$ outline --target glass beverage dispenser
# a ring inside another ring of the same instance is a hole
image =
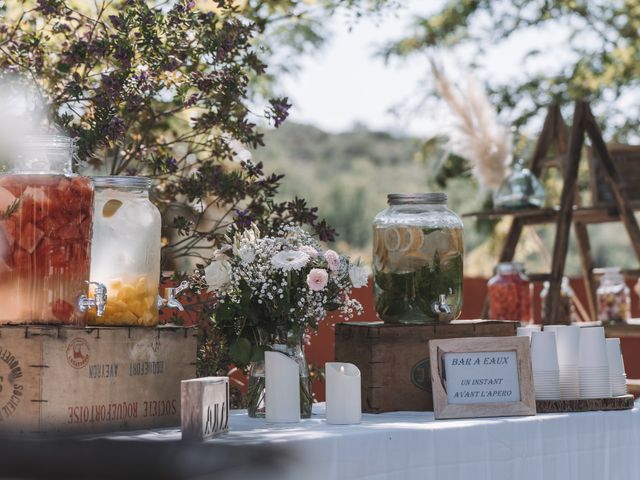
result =
[[[83,326],[86,320],[86,310],[97,302],[97,313],[101,316],[106,300],[106,290],[98,284],[92,301],[86,297],[89,276],[94,190],[90,179],[72,173],[72,161],[75,149],[74,140],[57,134],[25,137],[25,143],[10,172],[0,176],[0,324],[59,324]]]
[[[373,224],[373,251],[376,311],[380,319],[387,323],[447,323],[457,318],[461,314],[463,278],[463,225],[459,217],[446,207],[447,196],[443,193],[428,193],[424,194],[388,194],[389,207],[375,216]]]
[[[102,317],[91,315],[89,321],[90,325],[156,326],[159,320],[158,309],[164,306],[183,309],[174,296],[189,286],[185,282],[175,289],[167,289],[169,297],[166,301],[158,295],[160,276],[161,252],[161,214],[149,199],[150,179],[145,177],[121,176],[93,177],[96,190],[93,244],[96,253],[91,260],[91,280],[105,284],[109,289],[109,303]]]

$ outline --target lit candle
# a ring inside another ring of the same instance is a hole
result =
[[[300,391],[299,368],[297,362],[283,353],[267,351],[265,355],[265,417],[267,422],[274,423],[292,423],[300,421]]]
[[[329,362],[325,364],[326,398],[326,419],[328,424],[356,424],[361,422],[361,384],[360,371],[355,365],[348,363]]]

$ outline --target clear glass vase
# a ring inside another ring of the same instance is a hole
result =
[[[310,418],[312,407],[312,397],[308,366],[305,355],[301,336],[297,335],[288,335],[285,341],[281,343],[273,343],[268,346],[274,351],[278,351],[287,355],[296,361],[299,367],[300,395],[300,414],[301,418]],[[249,373],[249,380],[247,400],[247,408],[249,417],[256,418],[265,418],[265,367],[264,360],[251,363]]]
[[[494,204],[497,209],[513,209],[540,208],[544,205],[545,197],[545,191],[541,182],[531,171],[524,167],[521,161],[514,165],[512,174],[505,180],[494,195]]]

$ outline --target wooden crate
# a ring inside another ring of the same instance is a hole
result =
[[[631,202],[636,202],[640,201],[640,146],[615,144],[609,144],[607,147],[612,160],[621,179],[621,187],[626,193]],[[589,161],[590,187],[592,194],[592,202],[594,206],[611,205],[615,203],[614,197],[595,150],[592,147],[589,151]]]
[[[180,425],[180,381],[194,377],[197,343],[195,328],[171,327],[146,328],[138,327],[93,327],[83,328],[40,326],[1,326],[0,331],[0,432],[41,433],[93,433]]]
[[[428,341],[432,339],[489,336],[514,336],[519,322],[474,320],[472,321],[459,321],[446,325],[393,325],[380,322],[362,323],[358,322],[337,324],[335,331],[335,353],[336,361],[353,363],[361,370],[362,410],[368,413],[378,413],[392,411],[433,411]]]

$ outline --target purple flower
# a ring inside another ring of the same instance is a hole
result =
[[[125,131],[125,125],[123,120],[118,116],[114,116],[110,121],[108,126],[110,137],[115,138],[121,136]]]
[[[198,95],[194,93],[184,102],[184,106],[187,107],[187,108],[192,106],[195,105],[198,100]]]
[[[272,99],[269,101],[271,108],[270,112],[267,113],[267,117],[273,120],[276,128],[280,126],[284,122],[288,116],[292,104],[288,103],[288,97]]]
[[[115,15],[111,15],[110,14],[109,19],[114,27],[119,30],[124,30],[125,28],[125,23],[123,19],[119,16]]]
[[[249,210],[236,210],[236,214],[235,223],[239,228],[248,228],[252,223],[252,219],[248,211]]]
[[[170,173],[172,173],[176,172],[178,168],[177,161],[174,157],[169,157],[166,161],[167,168]]]

